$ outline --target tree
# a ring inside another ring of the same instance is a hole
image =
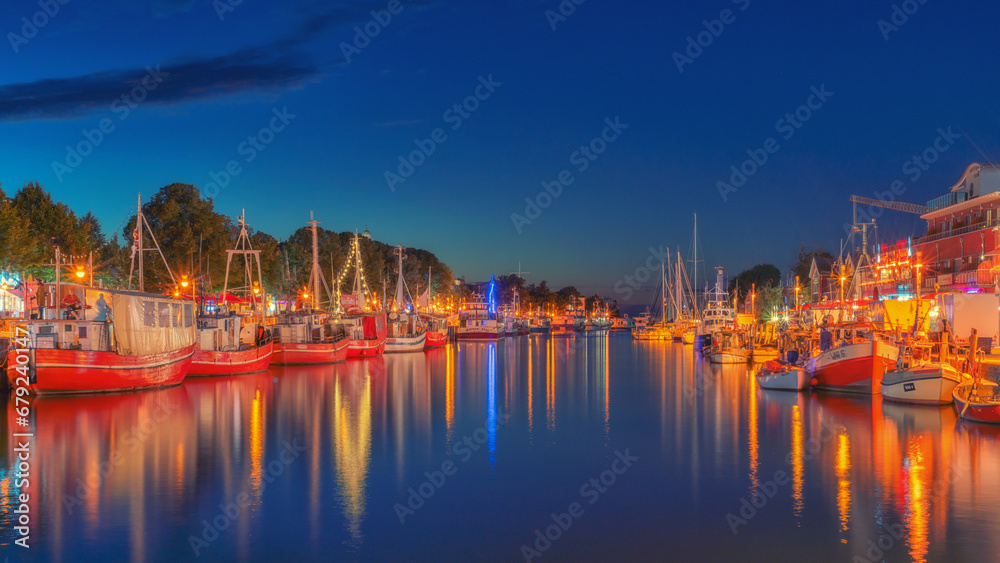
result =
[[[762,289],[772,287],[777,287],[780,285],[781,275],[780,270],[776,267],[770,264],[759,264],[751,268],[742,272],[730,281],[728,290],[731,294],[735,289],[738,289],[737,299],[743,300],[750,291],[751,287],[755,284],[757,289]]]
[[[160,189],[143,207],[143,211],[167,263],[175,275],[186,274],[194,276],[201,272],[205,274],[205,291],[215,291],[221,289],[224,280],[227,250],[232,248],[238,233],[231,219],[215,211],[212,198],[203,199],[198,189],[189,184],[173,183]],[[144,263],[147,290],[157,287],[165,292],[171,290],[172,281],[165,268],[161,259],[154,253],[145,257]],[[127,222],[123,233],[127,240],[131,240],[137,219],[133,216]],[[145,248],[154,246],[147,233],[143,233]]]
[[[6,272],[24,267],[28,256],[32,249],[32,240],[29,233],[28,223],[15,207],[12,200],[0,189],[0,267]]]
[[[797,262],[791,266],[791,272],[793,276],[798,276],[800,285],[808,279],[812,262],[814,258],[822,258],[833,259],[833,256],[825,250],[819,247],[812,251],[806,252],[804,245],[800,245]]]
[[[30,249],[27,253],[24,266],[29,269],[42,267],[53,260],[53,246],[58,244],[63,255],[74,256],[83,256],[99,247],[103,238],[95,218],[91,214],[89,223],[82,222],[66,204],[54,202],[48,192],[37,182],[27,182],[15,195],[12,202],[17,214],[26,225],[30,243]]]

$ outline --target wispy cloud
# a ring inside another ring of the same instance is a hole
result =
[[[357,23],[370,16],[370,10],[384,8],[384,2],[367,1],[329,5],[309,4],[310,12],[292,32],[266,44],[241,49],[228,54],[167,61],[157,65],[169,77],[150,93],[146,105],[169,105],[242,93],[268,93],[298,88],[321,77],[320,64],[313,57],[302,52],[301,48],[329,29]],[[0,85],[0,121],[14,122],[21,121],[76,119],[97,111],[107,110],[111,103],[139,85],[148,72],[147,68],[129,68],[104,71],[68,78],[47,78],[25,83]],[[191,3],[185,0],[160,0],[158,5],[175,10],[187,9]],[[429,5],[430,1],[413,1],[414,5]]]

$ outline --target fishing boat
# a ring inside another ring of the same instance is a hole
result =
[[[471,298],[466,303],[459,315],[459,321],[456,330],[456,340],[496,340],[504,338],[505,328],[505,323],[502,313],[497,309],[495,279],[491,278],[485,289],[485,292],[475,292]]]
[[[812,374],[811,386],[821,389],[872,394],[880,394],[882,377],[888,365],[894,364],[898,356],[897,348],[890,340],[875,333],[873,324],[864,321],[835,323],[828,317],[819,329],[819,353],[811,358],[809,370]]]
[[[347,360],[349,342],[348,335],[338,323],[332,321],[328,313],[309,309],[280,313],[273,327],[274,340],[272,362],[276,365],[309,365],[338,363]]]
[[[379,356],[385,352],[388,335],[386,314],[384,310],[371,311],[368,304],[373,301],[365,277],[360,248],[360,238],[357,232],[352,240],[351,255],[340,277],[341,281],[352,267],[355,273],[352,294],[340,294],[340,282],[335,283],[339,297],[339,305],[344,313],[337,321],[348,334],[348,358],[357,358]]]
[[[885,399],[900,402],[922,404],[947,404],[952,402],[954,389],[964,378],[960,371],[948,362],[933,361],[933,343],[920,343],[904,344],[899,347],[896,365],[882,376],[881,393]],[[946,346],[947,336],[940,346]]]
[[[398,275],[392,310],[388,315],[388,324],[385,353],[417,352],[422,351],[425,347],[427,336],[425,326],[418,312],[414,310],[413,300],[405,281],[404,275],[403,262],[405,250],[404,246],[397,246],[393,251],[398,257]]]
[[[323,280],[323,273],[319,266],[317,222],[310,211],[310,222],[312,237],[312,267],[307,287],[298,297],[296,310],[286,310],[277,316],[273,328],[274,341],[272,363],[279,365],[311,365],[336,363],[345,361],[348,355],[349,340],[347,332],[329,313],[320,308],[320,285]]]
[[[530,333],[551,333],[551,318],[543,315],[539,314],[528,318],[528,328]]]
[[[244,211],[238,218],[240,232],[234,249],[228,251],[224,286],[219,305],[209,312],[203,306],[204,296],[198,308],[197,325],[197,344],[188,376],[206,376],[248,374],[266,370],[270,364],[273,352],[273,343],[270,331],[266,329],[264,300],[261,295],[262,279],[259,251],[252,248],[246,227]],[[247,285],[233,288],[233,296],[229,292],[230,267],[235,256],[243,257],[243,272]],[[243,307],[244,311],[230,310],[228,299],[239,294],[247,296],[239,303],[232,303],[237,307]],[[182,288],[191,284],[185,276],[181,281]],[[256,264],[256,277],[253,271]]]
[[[718,364],[747,364],[750,360],[750,350],[747,343],[747,338],[745,333],[741,331],[727,329],[714,332],[712,344],[708,349],[707,357],[711,363]]]
[[[440,348],[447,346],[448,334],[447,318],[445,317],[428,313],[423,313],[422,318],[426,328],[426,332],[425,349]]]
[[[658,310],[654,316],[647,314],[637,317],[637,324],[631,335],[634,341],[674,341],[674,324],[667,322],[667,307],[670,294],[668,289],[665,268],[665,264],[661,262],[661,284],[654,295],[652,305],[659,304]],[[644,319],[641,324],[638,319]]]
[[[955,408],[961,418],[974,422],[994,424],[1000,424],[1000,388],[996,383],[978,378],[962,382],[953,389],[953,399]]]
[[[157,388],[181,384],[188,371],[194,352],[196,335],[194,301],[144,292],[143,269],[143,253],[154,248],[145,249],[144,235],[148,232],[158,252],[159,246],[143,215],[140,195],[134,234],[134,250],[138,255],[138,291],[104,289],[89,285],[62,283],[64,262],[59,247],[55,249],[55,282],[42,284],[38,291],[40,305],[39,318],[14,321],[13,348],[8,353],[7,376],[12,388],[23,387],[35,395],[93,393]],[[25,356],[21,350],[28,350],[26,363],[16,358]],[[168,274],[173,280],[173,273],[164,260]]]
[[[695,335],[695,349],[701,350],[711,345],[715,333],[726,328],[733,328],[735,324],[736,313],[729,301],[727,295],[723,289],[723,271],[722,267],[716,267],[717,276],[714,290],[709,295],[709,300],[706,307],[701,314],[701,319]]]
[[[759,386],[764,389],[781,390],[791,390],[795,391],[807,389],[810,383],[810,377],[803,366],[798,366],[785,362],[770,360],[763,363],[755,374]]]

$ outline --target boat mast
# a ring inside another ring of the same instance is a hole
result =
[[[681,320],[682,314],[682,296],[681,273],[681,264],[682,264],[680,251],[678,249],[677,254],[677,264],[675,280],[675,288],[677,308],[678,312],[676,320]]]
[[[313,261],[312,272],[310,277],[312,282],[313,308],[318,310],[319,306],[319,263],[317,222],[314,218],[313,211],[310,211],[310,222],[312,234],[312,255]]]
[[[138,231],[138,242],[137,240],[139,259],[138,273],[139,279],[139,291],[144,293],[144,285],[143,234],[142,223],[143,225],[144,220],[141,201],[141,192],[137,196],[137,219],[136,228]]]

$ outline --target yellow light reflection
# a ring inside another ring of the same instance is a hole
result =
[[[838,443],[835,468],[838,481],[838,488],[837,499],[838,509],[841,525],[841,532],[845,532],[849,530],[849,526],[851,505],[851,495],[849,473],[851,467],[850,446],[849,438],[846,433],[838,435]],[[847,538],[842,538],[841,543],[847,543]]]
[[[360,397],[350,398],[345,395],[342,389],[341,378],[336,379],[333,416],[333,444],[336,473],[346,518],[347,529],[355,543],[359,545],[363,537],[360,524],[366,513],[366,481],[371,451],[371,376],[366,374]]]
[[[455,408],[455,390],[454,349],[449,343],[446,347],[446,402],[445,406],[446,424],[447,431],[446,436],[446,446],[450,449],[453,436]]]
[[[257,388],[251,407],[250,451],[251,473],[249,481],[252,499],[251,504],[259,507],[261,496],[263,457],[263,444],[264,434],[263,430],[262,401],[260,390]]]
[[[922,445],[922,437],[915,437],[907,444],[907,457],[909,464],[907,479],[907,503],[908,509],[905,520],[909,531],[910,556],[915,563],[924,563],[928,552],[929,504],[928,492],[929,478]]]
[[[750,479],[751,486],[750,490],[751,494],[758,494],[759,480],[758,474],[759,464],[758,405],[757,394],[756,389],[751,389],[749,395],[750,395],[749,416],[749,457]]]
[[[801,518],[804,505],[803,491],[804,483],[804,436],[801,409],[799,405],[792,405],[792,446],[791,451],[793,490],[793,503],[794,515]]]
[[[547,421],[549,430],[554,430],[555,426],[555,411],[554,407],[555,399],[554,395],[555,391],[555,358],[554,341],[550,339],[548,346],[546,362],[546,407]]]
[[[528,339],[528,379],[527,383],[528,391],[528,411],[529,433],[529,444],[531,443],[531,439],[533,427],[533,349],[533,339]]]
[[[604,339],[604,347],[603,351],[604,357],[604,391],[605,423],[605,428],[606,440],[609,436],[610,429],[609,412],[609,395],[610,377],[609,344],[610,340],[606,337]]]

